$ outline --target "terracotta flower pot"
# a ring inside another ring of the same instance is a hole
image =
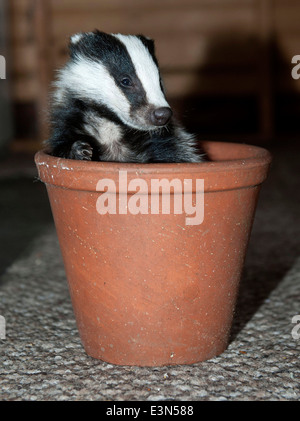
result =
[[[227,348],[239,283],[261,183],[265,180],[271,159],[269,152],[261,148],[247,145],[216,142],[206,142],[202,144],[213,161],[201,164],[137,164],[85,162],[52,157],[42,151],[37,153],[35,159],[40,178],[46,184],[65,266],[70,292],[81,340],[87,353],[91,356],[114,364],[148,366],[195,363],[219,355]],[[152,181],[163,179],[173,182],[174,189],[154,191]],[[194,209],[199,210],[197,218],[190,218]],[[163,208],[164,197],[169,200],[170,204]]]

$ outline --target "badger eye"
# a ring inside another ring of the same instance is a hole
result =
[[[132,82],[130,78],[128,77],[124,77],[121,81],[121,85],[125,87],[127,87],[132,86]]]

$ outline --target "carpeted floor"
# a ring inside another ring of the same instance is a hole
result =
[[[262,190],[243,275],[231,339],[228,349],[221,355],[209,361],[186,366],[172,366],[152,368],[116,366],[90,358],[85,353],[80,342],[72,310],[63,266],[44,186],[38,182],[33,182],[34,170],[17,173],[0,170],[1,253],[0,258],[0,313],[6,320],[6,339],[0,340],[0,400],[59,400],[146,401],[237,400],[300,400],[300,339],[292,317],[300,315],[299,190],[299,165],[294,145],[284,146],[278,146],[273,149],[274,161],[270,175]]]

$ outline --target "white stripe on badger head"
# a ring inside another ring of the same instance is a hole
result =
[[[112,34],[124,44],[133,63],[137,75],[146,93],[149,104],[156,106],[157,108],[162,107],[169,107],[169,106],[161,89],[158,69],[149,51],[138,37],[132,35]]]
[[[54,84],[58,89],[56,96],[59,100],[60,96],[59,91],[63,92],[66,88],[76,92],[77,96],[83,99],[90,99],[96,102],[96,103],[104,105],[112,111],[125,123],[130,121],[130,104],[121,89],[116,84],[113,78],[102,63],[79,57],[78,59],[69,63],[66,67],[59,71],[59,78]]]

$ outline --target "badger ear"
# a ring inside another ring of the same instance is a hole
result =
[[[148,50],[153,60],[157,66],[158,68],[158,61],[156,57],[155,48],[155,44],[154,40],[150,38],[143,35],[137,35],[137,36]]]
[[[75,58],[74,57],[78,51],[79,49],[79,43],[82,38],[83,38],[84,34],[85,33],[77,33],[73,35],[72,35],[69,40],[69,54],[71,58]]]
[[[77,34],[73,34],[70,38],[70,45],[74,45],[78,43],[84,35],[84,33],[75,33]]]
[[[139,34],[137,36],[148,49],[152,55],[155,55],[155,45],[154,40],[146,36]]]

